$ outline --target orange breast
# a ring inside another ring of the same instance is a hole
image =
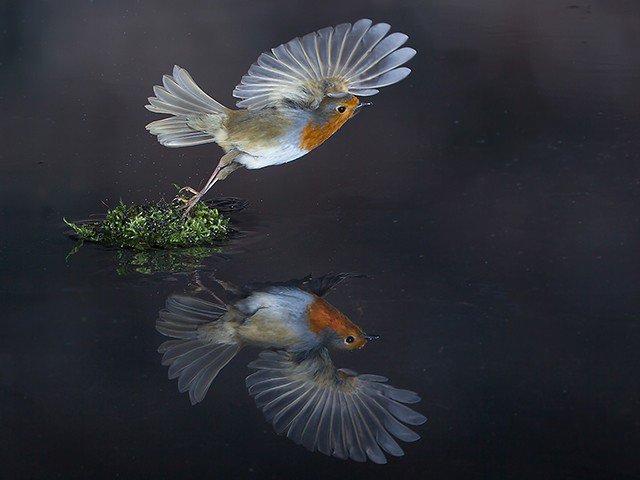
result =
[[[335,120],[331,120],[323,125],[317,124],[313,122],[309,122],[303,129],[300,144],[302,150],[310,151],[317,147],[321,144],[337,131],[345,122],[346,118],[340,122],[336,121],[339,117]]]

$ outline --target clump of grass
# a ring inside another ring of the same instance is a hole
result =
[[[143,250],[154,248],[172,249],[211,245],[227,237],[230,232],[229,219],[224,216],[215,208],[211,208],[203,202],[196,204],[185,219],[181,219],[183,211],[176,202],[161,201],[142,205],[128,205],[121,201],[117,207],[108,210],[104,219],[75,223],[64,220],[74,231],[80,240],[94,242],[116,247]]]

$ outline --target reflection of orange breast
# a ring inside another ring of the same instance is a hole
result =
[[[323,330],[328,329],[332,330],[338,333],[342,333],[354,327],[351,321],[343,314],[330,304],[321,298],[317,297],[313,301],[309,306],[307,312],[308,314],[309,328],[313,333],[318,334]]]

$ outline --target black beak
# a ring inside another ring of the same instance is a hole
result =
[[[366,102],[362,103],[359,103],[353,110],[355,115],[364,107],[370,106],[373,105],[371,102]]]
[[[364,335],[364,338],[368,341],[376,340],[380,338],[380,336],[378,335]]]

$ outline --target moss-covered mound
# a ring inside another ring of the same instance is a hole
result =
[[[153,248],[175,249],[202,246],[209,246],[227,237],[230,232],[229,219],[219,213],[218,209],[210,207],[203,202],[196,204],[183,221],[182,217],[183,211],[180,207],[181,203],[176,201],[170,203],[163,200],[156,203],[141,205],[126,205],[121,201],[117,207],[108,210],[104,219],[73,223],[64,220],[74,231],[79,239],[122,248],[131,248],[142,250]]]

